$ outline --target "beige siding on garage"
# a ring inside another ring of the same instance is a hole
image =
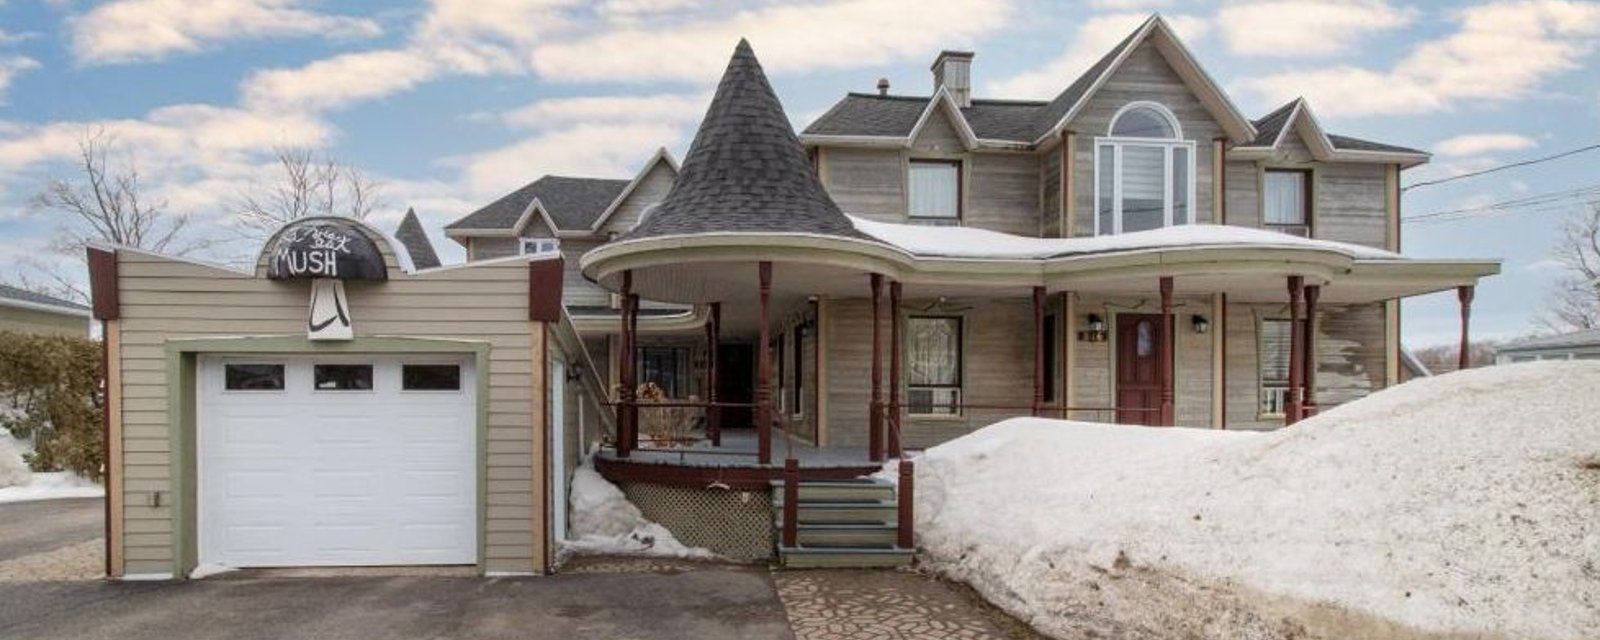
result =
[[[173,568],[171,445],[166,344],[169,340],[261,335],[304,336],[310,283],[302,281],[281,282],[126,250],[118,252],[121,300],[124,448],[127,453],[125,498],[127,574],[166,573]],[[542,555],[543,535],[533,533],[532,523],[542,516],[542,475],[533,433],[534,417],[531,332],[538,326],[527,321],[528,267],[524,261],[506,261],[412,275],[390,268],[390,280],[380,283],[346,283],[357,337],[402,336],[489,342],[487,437],[488,478],[485,532],[489,537],[483,566],[489,571],[534,571]],[[156,492],[162,493],[161,506],[152,506]]]

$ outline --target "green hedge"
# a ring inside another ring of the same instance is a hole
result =
[[[101,347],[98,342],[80,337],[40,335],[0,331],[0,404],[10,408],[0,413],[0,424],[18,438],[34,440],[36,450],[25,459],[33,471],[72,471],[101,483],[104,475],[103,422],[104,393],[102,388],[103,370]]]

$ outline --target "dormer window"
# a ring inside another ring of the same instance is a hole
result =
[[[551,238],[524,238],[521,242],[522,255],[545,255],[559,252],[559,239]]]
[[[1180,124],[1170,110],[1155,102],[1134,102],[1123,107],[1112,119],[1107,136],[1096,139],[1095,177],[1096,235],[1149,230],[1177,224],[1192,224],[1195,176],[1193,142],[1183,138]]]

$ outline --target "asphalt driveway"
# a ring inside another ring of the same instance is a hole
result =
[[[495,639],[638,638],[771,639],[794,638],[765,567],[706,565],[692,570],[572,574],[556,578],[396,577],[301,578],[222,576],[183,584],[73,582],[0,583],[0,638],[155,640],[191,638],[240,639],[312,638],[334,640],[361,638],[472,638]]]
[[[102,498],[79,498],[0,503],[0,562],[46,552],[95,539],[103,536],[104,518],[104,502]]]

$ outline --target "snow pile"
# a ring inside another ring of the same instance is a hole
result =
[[[1600,362],[1547,362],[1487,368],[1410,382],[1273,433],[1130,427],[1034,419],[1008,420],[930,450],[917,460],[916,529],[927,564],[951,577],[971,583],[990,599],[1049,634],[1062,637],[1373,638],[1449,634],[1488,634],[1522,638],[1593,638],[1600,625],[1600,394]]]
[[[31,481],[26,484],[0,488],[0,503],[67,498],[82,498],[101,497],[105,494],[103,487],[72,472],[70,471],[32,473]]]
[[[706,549],[682,545],[665,527],[645,519],[637,507],[627,500],[621,490],[606,480],[588,464],[575,469],[570,492],[570,539],[562,543],[563,552],[602,555],[642,555],[687,558],[716,558],[715,554]]]
[[[31,473],[22,457],[27,448],[26,444],[0,432],[0,489],[27,484],[31,481]]]
[[[1027,237],[968,227],[886,223],[851,215],[850,220],[859,231],[914,255],[980,259],[1040,259],[1064,256],[1124,251],[1188,248],[1204,246],[1229,247],[1311,249],[1337,252],[1356,259],[1387,260],[1404,259],[1400,254],[1354,244],[1304,238],[1266,230],[1227,225],[1194,224],[1178,225],[1145,231],[1077,238],[1045,238]]]

